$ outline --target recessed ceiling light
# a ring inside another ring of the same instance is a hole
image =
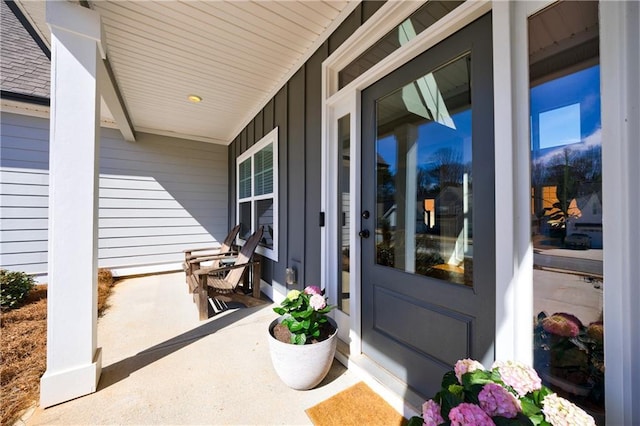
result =
[[[191,94],[193,95],[188,95],[188,100],[194,103],[197,103],[202,101],[202,99],[200,96]]]

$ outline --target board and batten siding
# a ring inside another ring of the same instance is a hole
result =
[[[377,1],[369,1],[361,3],[317,50],[237,136],[229,147],[229,191],[230,197],[229,210],[230,226],[235,225],[236,215],[236,159],[275,127],[279,128],[278,160],[279,164],[279,216],[278,221],[279,259],[275,261],[262,257],[262,279],[275,290],[282,294],[293,287],[285,287],[285,268],[294,267],[298,274],[296,287],[300,289],[307,285],[319,285],[321,276],[321,231],[319,220],[321,205],[321,168],[322,146],[321,134],[322,92],[322,62],[385,3]]]
[[[227,147],[218,145],[148,134],[139,134],[135,143],[125,142],[116,129],[101,128],[100,150],[99,229],[99,265],[113,270],[120,275],[179,269],[185,247],[217,246],[228,234],[228,186]],[[49,120],[17,114],[2,113],[0,156],[0,267],[12,270],[19,270],[45,278],[47,270],[48,221],[48,202]]]

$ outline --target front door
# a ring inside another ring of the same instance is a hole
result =
[[[495,219],[491,15],[488,14],[469,25],[362,92],[362,207],[360,223],[362,243],[362,347],[364,355],[405,382],[420,395],[431,398],[438,390],[442,376],[459,359],[471,357],[490,365],[494,357],[495,311]]]

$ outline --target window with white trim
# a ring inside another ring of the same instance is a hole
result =
[[[237,158],[236,162],[237,172],[237,197],[236,202],[237,222],[241,224],[241,229],[239,235],[241,242],[245,240],[262,225],[263,229],[263,237],[256,251],[260,254],[273,260],[278,261],[278,150],[278,129],[277,127]]]

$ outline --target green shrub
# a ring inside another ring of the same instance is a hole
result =
[[[35,280],[30,276],[23,272],[8,271],[0,268],[0,307],[3,309],[11,309],[17,307],[28,295],[35,284]]]

